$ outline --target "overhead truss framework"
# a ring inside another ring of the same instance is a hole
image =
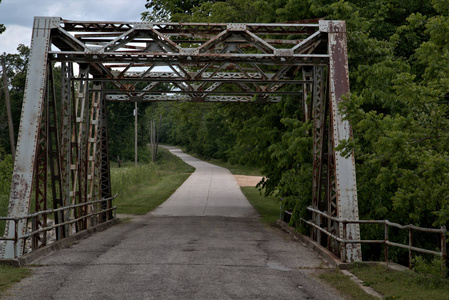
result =
[[[35,17],[31,50],[13,178],[9,210],[9,217],[22,217],[29,213],[33,196],[37,211],[46,210],[51,197],[53,208],[111,197],[107,137],[106,101],[165,101],[275,103],[286,95],[296,97],[303,108],[305,120],[313,119],[314,150],[313,206],[341,218],[358,220],[358,209],[353,156],[343,157],[334,147],[352,135],[350,125],[338,111],[338,104],[349,91],[345,22],[320,20],[317,24],[229,24],[70,21],[54,17]],[[337,251],[349,261],[361,260],[360,244],[348,244]],[[2,256],[7,259],[24,252],[24,243],[7,241],[2,249]],[[56,231],[58,239],[102,221],[91,218],[88,222],[80,223],[73,228],[66,226]],[[343,228],[313,215],[316,224],[343,237]],[[347,225],[345,238],[359,239],[359,225]],[[46,244],[47,236],[44,232],[33,239],[33,246],[40,247]],[[54,65],[61,69],[61,92],[56,90]],[[54,214],[55,223],[64,222],[77,216],[67,214]],[[6,223],[6,237],[14,237],[14,222]],[[36,229],[47,226],[47,218],[42,217],[35,222]],[[23,221],[18,223],[17,230],[22,234],[27,233],[27,223]],[[331,246],[318,232],[313,232],[314,238],[321,243]],[[88,214],[90,209],[83,209],[78,214]]]

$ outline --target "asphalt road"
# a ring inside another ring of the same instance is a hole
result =
[[[176,152],[198,169],[173,196],[154,212],[115,226],[34,262],[34,275],[22,281],[4,295],[5,299],[341,299],[332,289],[319,282],[313,275],[327,270],[327,266],[317,254],[279,229],[268,228],[259,222],[257,215],[242,195],[232,175],[224,169],[196,160]]]

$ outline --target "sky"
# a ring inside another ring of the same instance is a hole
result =
[[[0,53],[17,53],[17,48],[19,44],[24,44],[30,46],[33,22],[34,16],[45,16],[60,17],[67,20],[88,21],[140,21],[140,15],[145,9],[146,0],[2,0],[0,4],[0,24],[6,25],[6,31],[0,35]]]

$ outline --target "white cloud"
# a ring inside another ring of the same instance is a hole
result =
[[[32,29],[28,27],[17,25],[9,25],[4,33],[0,35],[0,52],[13,53],[17,53],[17,48],[19,44],[24,44],[30,46],[31,39]]]
[[[7,29],[6,32],[0,35],[0,52],[15,53],[18,45],[22,43],[28,46],[30,45],[33,20],[35,16],[55,16],[70,20],[89,21],[140,21],[140,15],[145,9],[146,0],[38,0],[3,0],[0,5],[0,23],[4,23]]]
[[[59,16],[64,9],[66,7],[61,3],[50,4],[46,9],[46,16]]]

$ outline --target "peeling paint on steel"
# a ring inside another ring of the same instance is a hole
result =
[[[38,131],[40,126],[47,72],[47,54],[49,49],[50,37],[50,30],[60,18],[42,18],[36,17],[34,22],[33,36],[30,55],[30,62],[28,66],[26,84],[17,144],[17,150],[14,167],[11,192],[8,213],[8,217],[20,217],[28,214],[31,201],[31,192],[38,135]],[[6,241],[1,253],[3,259],[9,259],[14,258],[15,253],[21,253],[23,240],[19,240],[14,250],[14,241]],[[5,236],[9,238],[14,238],[14,227],[13,222],[7,222],[5,230]],[[26,225],[23,221],[18,224],[18,232],[24,234],[26,229]]]
[[[337,146],[342,141],[352,137],[352,130],[348,121],[343,119],[343,115],[338,110],[338,103],[342,101],[344,96],[349,94],[349,74],[347,60],[345,25],[344,21],[328,21],[328,31],[330,62],[330,95],[332,114],[334,146]],[[354,156],[345,157],[338,151],[334,153],[335,161],[337,192],[337,198],[339,217],[343,219],[358,220],[358,207]],[[350,262],[361,260],[361,249],[360,244],[354,244],[352,245],[346,245],[346,249],[342,252],[342,256],[346,256],[346,260]],[[355,224],[347,225],[346,234],[355,239],[359,239],[360,235],[359,225]],[[343,236],[343,227],[340,225],[340,236]]]

